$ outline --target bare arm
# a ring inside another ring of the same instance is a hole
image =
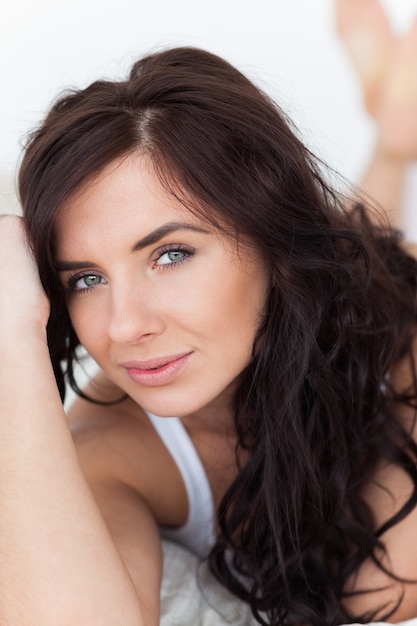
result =
[[[0,364],[0,536],[0,621],[5,626],[84,626],[158,625],[158,596],[161,562],[159,541],[153,519],[140,499],[115,481],[96,485],[95,499],[81,469],[57,390],[49,358],[45,329],[49,306],[41,291],[36,270],[23,243],[19,218],[0,218],[0,287],[6,305],[0,309],[0,341],[2,356]],[[147,583],[143,582],[143,570],[132,565],[142,558],[147,565]],[[136,522],[136,544],[126,525],[126,518]],[[115,506],[127,515],[114,516]],[[106,525],[103,515],[109,517]]]

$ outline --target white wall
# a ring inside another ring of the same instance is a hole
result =
[[[188,44],[204,47],[228,59],[261,84],[284,108],[296,122],[309,146],[347,178],[357,180],[372,149],[374,127],[363,111],[356,78],[334,31],[333,0],[210,0],[204,5],[194,0],[74,0],[4,0],[0,22],[0,210],[13,206],[13,178],[25,136],[40,120],[59,91],[70,86],[83,86],[95,78],[124,76],[133,60],[154,47]],[[417,11],[417,0],[382,0],[398,28],[404,28]],[[414,225],[410,216],[410,229],[417,233],[417,216]]]

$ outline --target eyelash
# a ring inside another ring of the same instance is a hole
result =
[[[99,285],[86,286],[80,289],[76,287],[76,283],[80,280],[87,277],[91,276],[103,278],[98,274],[91,272],[85,272],[83,273],[78,273],[69,277],[67,280],[67,287],[66,291],[69,293],[76,293],[79,295],[84,295],[95,289]]]
[[[157,252],[157,257],[153,262],[152,269],[161,270],[168,270],[177,267],[190,260],[195,253],[195,249],[181,244],[168,244],[161,247]],[[70,293],[76,293],[79,295],[83,295],[87,294],[101,284],[89,286],[80,289],[76,287],[76,283],[80,280],[89,276],[94,276],[101,277],[100,274],[96,274],[93,272],[81,272],[68,277],[67,282],[67,287],[66,291]],[[185,255],[182,259],[158,265],[158,262],[164,255],[170,252],[180,252]]]
[[[177,267],[188,261],[193,257],[195,253],[195,249],[181,244],[168,244],[161,247],[156,253],[157,257],[153,263],[152,268],[165,270]],[[170,252],[180,252],[184,254],[183,258],[179,260],[164,264],[158,266],[158,261],[166,254]]]

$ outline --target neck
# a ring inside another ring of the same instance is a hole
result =
[[[220,435],[226,438],[235,438],[235,431],[233,415],[233,401],[235,389],[228,388],[219,396],[207,405],[196,411],[180,419],[190,433],[203,432]]]

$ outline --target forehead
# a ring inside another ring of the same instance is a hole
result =
[[[158,206],[161,211],[171,211],[182,213],[190,213],[161,183],[155,172],[150,158],[142,155],[132,154],[114,161],[80,187],[60,208],[58,220],[69,221],[74,214],[86,214],[89,218],[91,213],[97,216],[105,210],[113,209],[115,218],[120,215],[125,205],[136,205],[142,212],[149,207],[155,210]]]
[[[170,191],[161,181],[155,171],[150,156],[134,153],[111,162],[98,174],[83,185],[61,206],[54,223],[55,253],[59,256],[71,256],[75,253],[85,254],[92,248],[113,246],[117,240],[128,242],[134,237],[138,240],[167,224],[175,222],[198,228],[220,239],[227,248],[236,250],[244,238],[238,237],[236,231],[227,227],[215,210],[208,212],[207,219],[203,210],[199,218],[199,205],[179,189],[179,199],[174,195],[179,185],[173,184],[174,191]]]
[[[128,234],[132,228],[147,232],[167,222],[180,221],[201,226],[203,224],[206,229],[214,231],[204,219],[197,216],[167,189],[163,185],[155,172],[150,158],[139,154],[131,154],[113,162],[74,193],[61,207],[55,221],[54,232],[57,245],[61,246],[68,239],[69,235],[81,231],[85,233],[93,231],[97,233],[121,231],[125,229]]]

